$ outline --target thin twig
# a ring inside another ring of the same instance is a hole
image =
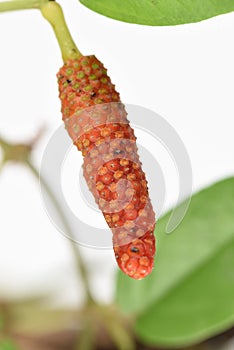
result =
[[[13,0],[11,1],[5,1],[0,3],[0,12],[16,11],[20,10],[35,9],[41,9],[39,8],[49,0]]]
[[[34,166],[30,160],[28,160],[26,164],[31,171],[34,176],[39,180],[41,184],[44,188],[49,196],[63,223],[66,230],[70,235],[72,238],[72,230],[69,224],[67,219],[64,214],[56,197],[44,178],[40,175],[38,171]],[[90,291],[87,272],[81,255],[77,245],[75,242],[75,237],[74,240],[70,239],[69,240],[71,249],[72,249],[75,258],[76,264],[76,268],[77,272],[81,275],[83,282],[84,287],[86,294],[87,299],[87,303],[94,303],[94,301]]]

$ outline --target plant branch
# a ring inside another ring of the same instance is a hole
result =
[[[104,325],[110,336],[110,337],[118,350],[135,350],[135,342],[134,342],[132,334],[130,330],[130,327],[127,326],[126,321],[123,317],[119,312],[117,308],[109,306],[111,307],[107,308],[102,308],[101,313],[102,313]]]
[[[75,347],[76,350],[95,350],[95,343],[96,331],[95,326],[97,326],[93,324],[93,320],[89,320],[86,313],[86,315],[84,315],[85,319],[84,323],[84,327],[80,332],[77,339]]]
[[[0,3],[0,12],[14,11],[17,10],[36,9],[40,9],[42,5],[49,1],[47,0],[14,0],[12,1],[5,1]]]
[[[70,234],[72,237],[72,230],[56,198],[56,197],[47,183],[39,174],[39,173],[29,159],[26,163],[26,164],[31,171],[34,176],[39,180],[41,184],[44,188],[49,196],[62,221],[63,221],[64,227]],[[76,263],[76,269],[81,276],[82,278],[87,300],[87,304],[92,304],[95,302],[94,301],[91,294],[88,280],[87,271],[85,267],[80,253],[76,243],[75,244],[75,239],[73,240],[69,239],[70,245],[74,255]]]

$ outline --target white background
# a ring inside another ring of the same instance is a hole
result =
[[[94,54],[104,63],[124,102],[143,106],[153,110],[162,116],[176,129],[186,146],[192,162],[195,191],[217,180],[233,174],[234,166],[233,158],[234,140],[233,136],[234,118],[233,88],[234,82],[234,14],[224,15],[196,24],[173,27],[147,27],[118,22],[94,13],[83,6],[76,0],[61,0],[68,23],[75,40],[83,54]],[[57,296],[56,302],[72,305],[83,300],[81,284],[75,275],[69,243],[51,224],[44,210],[37,183],[24,167],[11,165],[4,170],[0,179],[0,298],[21,296],[56,290]],[[9,140],[18,141],[30,140],[42,125],[46,125],[47,131],[34,153],[34,162],[39,169],[44,147],[55,129],[61,125],[60,103],[57,97],[58,91],[55,75],[62,63],[58,46],[51,28],[37,10],[0,14],[0,134]],[[84,248],[80,248],[89,270],[93,292],[98,299],[107,302],[113,298],[116,267],[112,251],[100,251]],[[170,170],[163,169],[168,186],[168,207],[176,195],[173,186],[177,184]],[[148,146],[157,159],[156,149],[148,140],[147,135],[139,133],[142,138],[141,143]],[[77,152],[72,159],[77,158],[80,165],[80,156]],[[72,162],[68,162],[70,167],[72,173]]]

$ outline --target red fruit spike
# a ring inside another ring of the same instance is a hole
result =
[[[134,258],[130,258],[126,263],[124,269],[127,274],[131,277],[132,277],[137,273],[138,265],[138,259]]]
[[[155,239],[154,235],[155,217],[148,195],[147,182],[137,153],[136,138],[127,118],[127,114],[124,107],[120,102],[120,98],[105,70],[102,63],[97,60],[95,56],[84,56],[78,59],[67,61],[58,73],[59,92],[62,105],[62,114],[68,131],[75,144],[84,156],[84,175],[89,187],[101,209],[108,225],[113,233],[113,242],[116,259],[121,270],[129,276],[135,279],[142,279],[152,271],[155,251]],[[123,142],[127,140],[131,143]]]
[[[142,266],[148,267],[150,264],[150,259],[148,257],[144,256],[139,259],[139,264]]]
[[[109,173],[106,174],[101,176],[100,177],[100,181],[107,185],[111,184],[113,181],[113,175]]]
[[[126,210],[125,212],[125,216],[126,220],[135,220],[137,218],[138,214],[137,210],[133,209],[131,210]]]
[[[102,137],[105,137],[103,138],[110,136],[112,132],[111,128],[105,127],[102,129],[101,129],[100,133]]]
[[[99,173],[97,174],[102,176],[107,174],[108,172],[108,168],[106,166],[102,166],[104,167],[99,168],[98,172]]]
[[[99,192],[99,196],[107,201],[109,201],[111,197],[111,191],[107,188],[105,188]]]
[[[112,160],[107,163],[106,164],[105,166],[107,167],[109,171],[113,171],[114,172],[118,170],[120,166],[120,161],[116,159],[114,159]]]
[[[100,135],[100,131],[98,130],[93,129],[89,136],[89,140],[93,143],[97,141],[99,139]]]
[[[117,180],[118,180],[123,177],[124,173],[123,171],[119,170],[115,172],[114,175],[114,179]]]

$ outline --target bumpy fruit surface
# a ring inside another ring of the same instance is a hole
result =
[[[59,86],[60,97],[62,104],[62,115],[67,129],[74,143],[84,156],[84,176],[90,189],[94,196],[97,204],[102,211],[106,221],[113,233],[113,244],[116,260],[121,270],[132,278],[141,279],[151,272],[154,264],[155,244],[154,230],[155,226],[155,215],[149,198],[146,178],[141,166],[137,151],[136,138],[127,118],[127,114],[118,94],[101,62],[94,56],[83,56],[79,59],[67,61],[57,74]]]

